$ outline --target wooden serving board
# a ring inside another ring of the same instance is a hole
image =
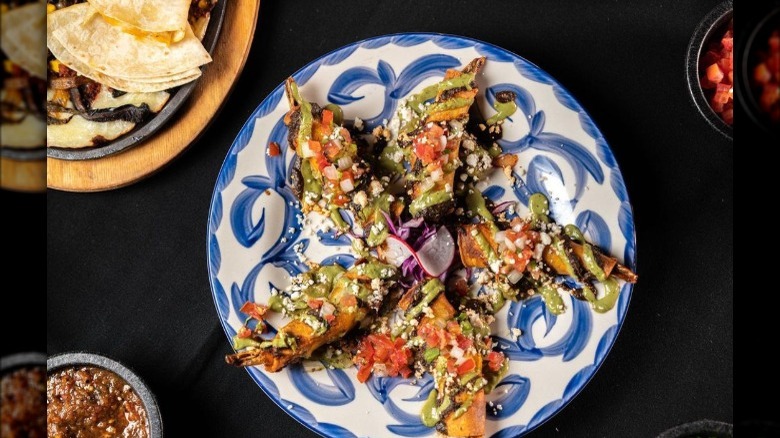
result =
[[[47,184],[49,188],[77,192],[90,192],[110,190],[130,185],[156,172],[182,153],[207,127],[226,99],[243,68],[252,43],[261,0],[222,0],[227,2],[224,21],[217,44],[212,55],[213,61],[205,70],[188,100],[171,120],[148,140],[125,151],[97,159],[76,161],[47,158]]]
[[[0,157],[0,188],[8,190],[27,192],[41,192],[46,190],[46,161],[43,159],[31,160],[27,161],[21,160],[17,160],[5,157]]]

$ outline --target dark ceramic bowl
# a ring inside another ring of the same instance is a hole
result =
[[[134,372],[124,365],[115,360],[102,355],[83,352],[74,352],[55,355],[51,357],[47,360],[47,371],[49,374],[58,369],[81,366],[91,366],[105,369],[113,372],[126,381],[136,392],[144,405],[148,416],[149,426],[150,438],[163,438],[163,426],[160,411],[155,397],[143,380]]]
[[[196,80],[180,87],[173,92],[169,100],[160,112],[156,114],[149,120],[140,124],[131,131],[108,144],[103,146],[77,149],[48,147],[46,156],[64,160],[77,160],[96,159],[123,151],[139,144],[158,130],[181,108],[194,89],[198,81]],[[211,18],[203,42],[204,47],[212,54],[217,41],[225,15],[225,8],[229,0],[219,0],[212,11]]]
[[[702,420],[680,425],[661,433],[657,438],[733,438],[733,427],[731,424],[710,420]]]
[[[35,352],[25,352],[23,353],[17,353],[5,356],[0,359],[0,374],[3,374],[9,371],[20,368],[28,367],[41,366],[41,367],[46,365],[46,354]]]
[[[720,39],[725,32],[727,27],[733,16],[733,0],[726,0],[709,12],[699,24],[690,41],[686,61],[686,69],[689,91],[694,104],[705,119],[713,128],[729,139],[733,139],[733,128],[724,122],[720,117],[710,106],[700,84],[701,72],[699,66],[699,60],[705,47],[714,39]]]
[[[759,53],[768,49],[768,39],[773,30],[780,30],[780,6],[768,12],[766,16],[753,27],[745,45],[739,68],[738,83],[741,97],[744,101],[744,108],[753,121],[767,132],[780,138],[780,123],[771,121],[768,116],[760,107],[758,101],[761,92],[753,83],[753,71],[756,65],[760,62]]]
[[[1,157],[18,161],[35,161],[44,160],[46,157],[46,147],[39,147],[28,149],[2,147],[0,150],[0,155]]]

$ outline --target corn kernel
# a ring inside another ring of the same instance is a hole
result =
[[[7,59],[5,59],[3,64],[4,70],[8,73],[13,73],[14,69],[14,63],[11,61]]]
[[[56,10],[56,6],[53,4],[49,4],[51,3],[47,4],[47,13],[51,13],[55,11]]]
[[[59,72],[60,65],[61,65],[60,61],[59,61],[55,59],[49,62],[51,71],[55,72]]]

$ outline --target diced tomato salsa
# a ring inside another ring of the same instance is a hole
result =
[[[725,33],[720,39],[710,42],[699,61],[701,74],[700,83],[711,107],[727,125],[733,125],[733,22],[730,22],[728,28]]]
[[[769,117],[773,123],[780,123],[780,31],[776,30],[769,37],[766,50],[761,50],[757,53],[760,61],[753,69],[752,83],[756,94],[759,106]]]

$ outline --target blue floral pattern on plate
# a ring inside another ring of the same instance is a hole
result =
[[[459,36],[422,33],[409,33],[376,37],[346,46],[315,60],[293,75],[308,100],[342,105],[346,118],[363,117],[369,130],[391,118],[400,100],[440,78],[447,69],[460,67],[479,55],[489,60],[477,81],[483,90],[477,102],[488,116],[497,91],[513,90],[519,110],[506,124],[502,148],[520,157],[511,182],[499,171],[479,187],[493,202],[517,201],[521,213],[531,194],[542,191],[551,201],[551,213],[559,223],[576,223],[593,243],[620,257],[629,267],[635,267],[636,245],[631,207],[620,170],[602,134],[576,100],[547,73],[519,56],[490,44]],[[290,185],[291,157],[286,146],[287,129],[281,120],[288,108],[280,84],[256,109],[237,136],[223,164],[214,189],[208,225],[208,269],[216,310],[228,338],[234,335],[244,319],[238,310],[245,300],[266,301],[272,290],[286,286],[291,276],[308,269],[299,254],[312,261],[350,265],[355,261],[348,237],[326,232],[301,231],[304,220]],[[539,297],[506,306],[498,315],[494,339],[511,360],[509,373],[489,396],[487,436],[495,438],[523,436],[558,412],[585,386],[606,357],[625,318],[633,287],[625,284],[615,309],[605,314],[594,314],[585,303],[570,299],[568,312],[557,316],[549,313]],[[356,383],[355,370],[330,370],[316,363],[303,363],[271,375],[259,367],[248,368],[249,375],[277,405],[312,430],[326,437],[431,436],[434,431],[421,424],[418,411],[434,384],[428,376],[419,380],[373,377],[365,384]],[[272,140],[283,146],[279,155],[270,157],[265,150]],[[270,320],[270,337],[284,321],[274,316]],[[520,336],[513,336],[513,329],[520,329]]]

